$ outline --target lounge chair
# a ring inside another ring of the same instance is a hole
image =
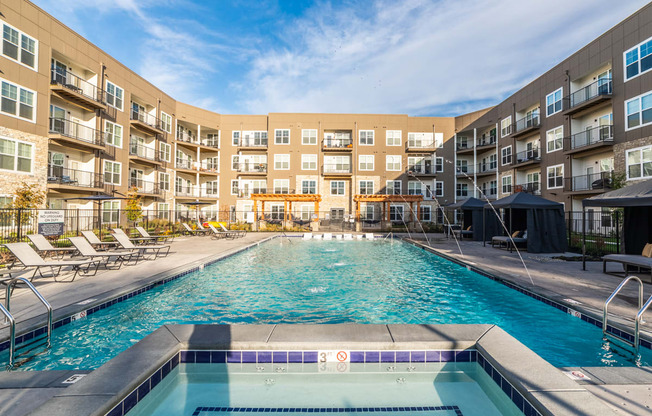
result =
[[[373,241],[375,238],[374,233],[366,233],[365,236],[365,238]]]
[[[232,239],[236,237],[236,233],[230,232],[226,232],[218,230],[213,224],[207,224],[209,225],[209,229],[211,232],[211,238],[215,239],[226,238],[232,238]]]
[[[460,230],[460,234],[461,238],[467,237],[472,238],[473,238],[473,233],[472,226],[468,226],[466,229],[462,230]]]
[[[134,250],[114,250],[97,252],[92,246],[84,237],[70,237],[69,240],[82,256],[93,261],[99,261],[101,266],[103,266],[108,269],[110,268],[109,263],[112,262],[115,269],[120,269],[124,262],[128,262],[134,260],[136,265],[140,257],[139,253]]]
[[[183,232],[187,235],[196,235],[203,236],[207,235],[210,230],[208,229],[193,229],[186,223],[182,223],[183,228],[184,226],[184,230]]]
[[[152,258],[155,259],[161,256],[166,257],[169,253],[170,249],[170,245],[134,245],[126,235],[122,234],[112,234],[113,236],[119,243],[124,249],[137,250],[143,258],[149,251],[154,257]]]
[[[303,240],[311,240],[312,238],[312,233],[304,233],[303,236]]]
[[[123,229],[119,228],[114,228],[113,230],[113,234],[115,234],[122,235],[126,237],[131,241],[137,244],[146,244],[155,242],[156,238],[152,237],[132,237],[126,234]]]
[[[50,242],[41,234],[30,234],[26,236],[29,237],[28,238],[36,248],[37,252],[45,257],[49,254],[54,254],[57,258],[62,259],[65,254],[69,254],[71,255],[75,254],[77,250],[72,247],[56,247],[52,246]]]
[[[141,226],[136,226],[135,228],[143,238],[146,238],[158,243],[166,243],[172,239],[173,239],[173,235],[164,235],[162,234],[152,235],[146,230]]]
[[[332,240],[332,233],[324,233],[323,235],[323,239],[326,240]]]
[[[246,230],[230,230],[225,227],[222,223],[218,223],[222,230],[226,232],[235,232],[237,237],[242,237],[246,236]]]
[[[322,239],[322,235],[320,234],[315,234],[314,236],[313,234],[313,239],[317,240],[321,240]]]
[[[356,239],[358,240],[362,240],[364,236],[361,234],[356,234]]]
[[[625,254],[611,254],[603,256],[603,273],[607,274],[620,275],[615,272],[606,272],[606,266],[607,262],[613,262],[620,263],[623,265],[625,277],[628,273],[628,267],[637,267],[640,274],[642,268],[650,269],[651,284],[652,282],[652,244],[646,244],[641,255]]]
[[[343,239],[346,240],[353,240],[353,238],[352,234],[343,234]]]
[[[335,234],[334,236],[336,240],[340,240],[342,239],[342,235],[340,234]]]
[[[527,244],[527,230],[521,234],[521,231],[515,231],[510,238],[509,236],[496,236],[492,237],[491,244],[493,248],[497,244],[499,249],[503,247],[508,248],[510,252],[516,249],[516,245],[523,244]]]
[[[82,274],[91,276],[90,271],[94,265],[95,269],[92,275],[96,274],[100,264],[96,261],[88,260],[83,260],[47,261],[40,257],[38,253],[27,243],[21,242],[19,243],[8,243],[4,245],[25,268],[35,267],[34,273],[29,280],[31,281],[35,278],[37,273],[42,277],[47,277],[41,272],[41,268],[46,267],[51,268],[54,280],[60,282],[56,279],[60,274],[63,267],[71,267],[74,274],[70,282],[74,281],[78,273],[86,266]]]
[[[111,247],[118,247],[119,243],[116,241],[105,242],[100,240],[96,234],[93,231],[87,230],[85,231],[81,231],[81,233],[88,241],[92,246],[101,249],[107,249]]]

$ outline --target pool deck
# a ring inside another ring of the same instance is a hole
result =
[[[522,253],[534,284],[530,281],[516,252],[483,247],[481,242],[460,241],[461,255],[456,242],[441,235],[429,235],[430,246],[443,254],[476,266],[532,291],[555,300],[572,299],[576,308],[600,316],[603,302],[623,278],[602,274],[602,262],[587,262],[587,270],[583,272],[581,262],[570,262],[555,260],[549,255]],[[213,240],[206,237],[179,237],[173,242],[170,256],[117,270],[101,271],[94,277],[79,276],[73,283],[56,283],[50,278],[35,280],[35,286],[53,306],[55,319],[69,316],[104,300],[111,299],[214,259],[226,256],[272,237],[274,233],[248,233],[246,237],[233,240]],[[615,369],[593,368],[579,369],[592,379],[581,383],[590,391],[604,401],[619,414],[640,414],[650,411],[652,404],[652,371],[648,369]],[[23,415],[57,394],[67,385],[60,383],[71,375],[84,372],[33,372],[29,374],[7,373],[0,375],[0,415]],[[18,323],[18,333],[43,325],[45,319],[42,306],[25,289],[17,289],[12,298],[12,307]],[[637,301],[637,288],[633,285],[624,290],[609,309],[617,324],[632,327]],[[7,326],[0,323],[0,341],[8,338]],[[645,286],[645,299],[652,294],[652,286],[648,282]],[[652,324],[643,324],[643,331],[649,336],[652,332]],[[614,269],[620,266],[611,264]]]

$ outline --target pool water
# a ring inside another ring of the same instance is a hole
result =
[[[648,365],[652,362],[652,352],[642,349],[643,355],[637,363],[631,354],[603,342],[601,329],[449,261],[407,243],[396,241],[310,241],[275,239],[221,261],[57,329],[53,333],[51,349],[24,365],[19,369],[95,369],[164,324],[344,323],[463,324],[496,324],[555,366],[617,366]]]
[[[159,416],[186,415],[207,416],[249,413],[265,414],[292,413],[296,415],[320,413],[396,416],[411,414],[426,416],[478,416],[523,415],[518,409],[477,363],[433,364],[386,363],[382,364],[351,364],[345,369],[313,364],[180,364],[129,412],[129,416]],[[374,411],[363,411],[374,407]]]

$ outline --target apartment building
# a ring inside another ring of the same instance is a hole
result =
[[[35,183],[47,192],[47,205],[52,208],[93,209],[93,202],[78,198],[94,195],[124,196],[134,188],[141,195],[143,208],[166,217],[179,210],[201,210],[206,218],[228,215],[232,220],[253,221],[254,203],[251,194],[320,195],[319,213],[311,203],[297,203],[291,208],[294,219],[343,218],[356,214],[370,222],[385,219],[396,221],[417,216],[423,221],[442,222],[440,207],[471,196],[503,197],[513,192],[531,192],[565,203],[568,210],[578,209],[582,198],[610,189],[621,171],[628,182],[652,177],[652,5],[644,8],[491,109],[455,117],[412,117],[405,115],[272,113],[265,115],[223,115],[178,102],[30,2],[23,0],[4,0],[0,6],[3,40],[0,50],[0,170],[4,179],[0,187],[0,204],[7,205],[18,183]],[[390,205],[368,202],[358,206],[356,195],[423,195],[419,210],[395,197]],[[103,201],[104,222],[115,222],[125,200]],[[274,201],[265,206],[266,218],[281,219],[289,206]]]
[[[607,191],[624,180],[626,184],[652,177],[652,65],[652,4],[643,8],[500,103],[456,134],[456,199],[485,195],[490,198],[500,198],[515,192],[528,192],[563,203],[567,210],[581,210],[581,199]]]

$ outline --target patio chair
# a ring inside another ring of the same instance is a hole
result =
[[[236,237],[236,234],[234,233],[221,231],[216,228],[213,224],[207,224],[209,225],[209,229],[211,232],[211,238],[215,239],[226,238],[232,238],[232,239]]]
[[[119,228],[114,228],[113,231],[114,234],[123,235],[128,238],[128,239],[134,243],[139,244],[146,244],[157,241],[156,240],[156,238],[152,237],[132,237],[126,234],[123,229]]]
[[[620,275],[615,272],[607,272],[606,268],[607,262],[613,262],[623,264],[624,277],[628,275],[630,267],[636,267],[641,274],[641,269],[650,269],[650,283],[652,283],[652,243],[648,243],[644,248],[641,255],[629,254],[611,254],[603,256],[603,273],[607,274]]]
[[[156,242],[165,244],[166,243],[174,238],[173,235],[165,235],[161,234],[153,235],[149,234],[147,230],[146,230],[141,226],[135,226],[136,229],[143,238],[151,239],[151,240]]]
[[[112,234],[113,236],[119,243],[124,249],[138,250],[138,251],[143,258],[149,252],[154,256],[153,259],[155,259],[160,256],[164,257],[168,255],[170,250],[170,245],[134,245],[126,235],[122,234]]]
[[[246,230],[230,230],[225,227],[222,223],[218,223],[224,232],[235,232],[237,237],[242,237],[246,236]]]
[[[116,241],[108,241],[110,242],[101,241],[98,237],[94,232],[90,230],[81,231],[81,233],[88,241],[92,246],[104,250],[113,247],[118,247],[119,243]]]
[[[509,236],[496,236],[492,237],[491,244],[494,248],[496,243],[499,249],[503,247],[503,246],[511,252],[516,249],[516,245],[521,244],[527,244],[527,230],[523,232],[519,231],[515,231],[510,238]]]
[[[57,279],[64,267],[71,267],[74,274],[71,280],[66,282],[73,282],[79,272],[86,276],[91,276],[96,274],[99,267],[99,262],[91,260],[83,260],[47,261],[40,257],[39,254],[27,243],[22,242],[18,243],[8,243],[4,245],[24,267],[35,267],[34,274],[30,277],[31,282],[39,273],[40,277],[45,277],[40,268],[47,267],[51,268],[55,282],[62,282]],[[90,274],[91,268],[95,266],[94,274]],[[83,266],[87,267],[83,271]]]
[[[94,261],[96,260],[100,262],[100,265],[108,269],[111,267],[109,265],[112,261],[114,269],[120,269],[125,261],[128,262],[134,260],[136,265],[140,257],[139,253],[134,250],[114,250],[97,252],[92,246],[84,237],[70,237],[69,240],[82,256]]]
[[[202,236],[207,235],[210,230],[206,229],[193,229],[186,223],[181,223],[184,228],[183,232],[187,235],[197,235]]]
[[[26,236],[29,237],[28,238],[36,248],[37,252],[45,257],[51,254],[55,255],[58,259],[63,259],[65,254],[70,254],[71,256],[76,253],[76,249],[72,247],[56,247],[52,246],[50,242],[41,234],[30,234]]]

